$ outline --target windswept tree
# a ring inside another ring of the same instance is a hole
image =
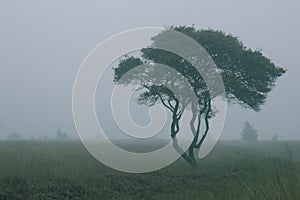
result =
[[[164,36],[164,31],[152,38],[152,43],[149,47],[142,49],[140,56],[126,56],[114,69],[114,83],[126,86],[130,84],[140,86],[143,90],[137,99],[138,103],[151,106],[157,103],[161,103],[171,112],[172,120],[170,127],[170,135],[173,141],[173,146],[192,167],[198,166],[195,157],[195,153],[202,145],[209,131],[209,121],[217,111],[213,109],[211,103],[219,94],[211,94],[203,78],[197,70],[200,66],[195,66],[185,59],[175,54],[155,47],[163,40],[168,40]],[[180,26],[178,27],[171,27],[166,30],[174,30],[184,34],[190,37],[203,46],[217,66],[217,73],[221,75],[224,83],[226,100],[231,103],[237,103],[244,107],[258,112],[266,101],[268,93],[271,91],[277,78],[284,74],[285,70],[277,66],[264,56],[260,50],[253,50],[245,47],[243,43],[238,38],[220,31],[210,30],[199,30],[192,27]],[[187,109],[191,110],[193,115],[190,121],[190,129],[194,137],[187,151],[183,152],[179,146],[176,137],[180,129],[179,123],[183,113]],[[169,66],[178,73],[178,76],[164,70],[159,64]],[[188,88],[191,88],[196,97],[196,102],[191,96]],[[213,74],[208,71],[205,73],[209,78],[214,79]],[[200,125],[202,120],[205,121],[203,130]],[[181,92],[179,96],[174,90],[174,88]],[[138,68],[142,65],[147,67]],[[130,72],[130,76],[125,75]]]

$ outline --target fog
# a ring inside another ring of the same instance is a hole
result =
[[[266,104],[259,113],[236,106],[229,106],[221,139],[239,139],[245,121],[249,121],[258,131],[259,139],[269,139],[276,133],[280,139],[293,140],[300,139],[298,132],[300,94],[298,85],[299,65],[300,28],[299,19],[300,2],[280,0],[250,1],[233,0],[221,1],[137,1],[61,1],[55,0],[35,1],[31,0],[23,1],[3,0],[0,4],[0,100],[0,138],[4,137],[8,132],[15,131],[20,132],[25,137],[44,135],[54,136],[57,129],[62,129],[75,137],[76,133],[72,115],[72,92],[74,80],[78,69],[86,56],[96,45],[110,36],[125,30],[140,27],[162,27],[166,25],[193,25],[198,28],[209,28],[218,29],[237,36],[249,47],[256,49],[262,49],[263,53],[277,65],[289,70],[276,83],[274,90],[270,94]]]

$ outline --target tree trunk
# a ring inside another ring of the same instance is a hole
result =
[[[194,156],[191,157],[188,153],[183,151],[182,149],[178,144],[176,137],[174,137],[173,140],[173,147],[181,156],[185,161],[187,161],[192,168],[196,168],[197,164],[197,163]]]
[[[197,168],[198,165],[194,154],[194,146],[190,146],[188,150],[189,154],[189,157],[191,161],[192,162],[188,164],[190,164],[192,168]]]

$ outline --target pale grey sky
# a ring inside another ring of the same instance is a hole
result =
[[[75,134],[75,129],[72,117],[71,103],[72,87],[77,70],[85,57],[93,47],[108,37],[121,31],[133,28],[154,26],[177,25],[194,25],[198,28],[208,28],[219,29],[239,37],[248,47],[262,49],[265,55],[278,65],[288,69],[287,73],[278,80],[274,90],[269,96],[267,103],[259,114],[235,106],[229,107],[222,138],[237,139],[245,121],[248,120],[257,129],[261,139],[270,139],[276,132],[280,139],[300,139],[298,130],[299,120],[299,113],[300,91],[298,86],[299,64],[300,29],[299,18],[300,3],[296,0],[242,0],[180,1],[176,0],[162,1],[146,1],[136,0],[120,1],[46,0],[42,1],[38,0],[17,1],[13,0],[1,0],[0,5],[0,89],[1,93],[0,110],[0,137],[10,131],[17,131],[28,137],[32,135],[37,136],[43,134],[54,135],[56,130],[60,128]]]

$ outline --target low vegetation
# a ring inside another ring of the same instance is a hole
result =
[[[192,170],[184,160],[179,160],[163,170],[145,174],[127,174],[110,169],[91,157],[85,149],[79,142],[69,141],[1,141],[0,146],[0,200],[28,199],[32,200],[39,199],[79,199],[154,199],[173,199],[231,199],[284,199],[288,200],[300,199],[300,142],[260,142],[249,144],[238,142],[219,142],[213,151],[205,158],[199,161],[199,169]]]

